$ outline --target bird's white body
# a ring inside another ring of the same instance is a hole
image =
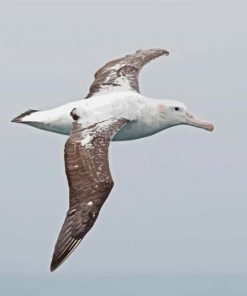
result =
[[[73,120],[70,113],[74,108],[78,108],[81,112],[80,116],[86,127],[94,123],[105,119],[114,117],[126,119],[130,121],[117,133],[113,139],[113,141],[120,141],[136,139],[149,136],[171,126],[175,125],[174,120],[168,116],[164,117],[160,111],[159,106],[162,106],[169,101],[169,106],[173,105],[185,106],[179,102],[148,98],[132,91],[127,91],[125,92],[115,92],[108,94],[94,96],[88,100],[81,100],[69,103],[56,108],[45,111],[39,111],[31,114],[23,118],[23,123],[45,130],[65,135],[69,135],[72,127]]]

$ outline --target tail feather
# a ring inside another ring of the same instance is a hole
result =
[[[24,122],[24,120],[22,120],[24,117],[36,112],[41,111],[39,110],[32,110],[30,109],[26,111],[18,116],[11,120],[11,122],[15,122],[19,123],[20,122]]]

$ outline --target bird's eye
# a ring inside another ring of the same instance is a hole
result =
[[[179,111],[181,109],[178,107],[174,107],[175,112],[176,111]]]

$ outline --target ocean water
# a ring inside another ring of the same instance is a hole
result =
[[[149,296],[154,295],[177,296],[247,296],[247,277],[215,276],[162,276],[135,276],[131,277],[127,276],[117,277],[69,277],[55,277],[52,275],[49,277],[29,277],[3,276],[0,280],[0,295],[9,296],[29,296],[57,296],[55,295],[63,296],[73,295],[108,296]]]

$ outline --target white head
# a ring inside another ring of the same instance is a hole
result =
[[[204,129],[209,131],[213,131],[214,127],[213,123],[212,123],[208,121],[197,118],[191,113],[183,103],[176,101],[172,101],[166,100],[157,106],[158,114],[159,112],[160,117],[164,123],[164,128],[172,127],[172,126],[184,124],[185,125],[189,125]]]

